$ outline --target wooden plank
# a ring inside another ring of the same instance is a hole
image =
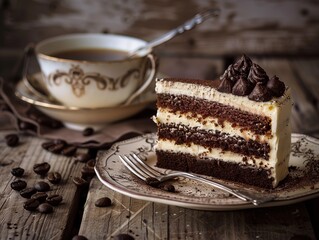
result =
[[[20,145],[13,148],[7,147],[3,140],[8,131],[0,131],[0,182],[0,239],[62,239],[69,238],[72,232],[74,216],[78,209],[75,209],[79,201],[79,192],[72,181],[73,177],[80,176],[80,171],[83,164],[76,161],[71,157],[67,157],[60,155],[56,155],[42,149],[41,145],[44,140],[33,137],[20,135]],[[40,163],[45,161],[49,163],[51,167],[50,171],[58,171],[62,176],[62,183],[55,185],[50,184],[52,189],[47,194],[60,194],[63,198],[63,202],[58,206],[54,207],[54,212],[50,214],[42,214],[38,212],[29,212],[23,208],[23,203],[27,200],[21,197],[17,191],[11,190],[10,183],[18,178],[12,176],[10,172],[13,167],[21,167],[25,169],[25,174],[21,179],[25,180],[30,188],[38,181],[48,181],[33,172],[33,167],[35,163]]]
[[[2,41],[4,48],[23,48],[28,42],[35,42],[48,37],[67,33],[82,32],[106,32],[124,34],[141,38],[149,41],[184,22],[198,12],[207,8],[218,7],[222,10],[219,20],[209,20],[195,29],[175,39],[161,47],[161,51],[171,54],[181,54],[185,53],[207,55],[237,55],[243,52],[250,54],[290,54],[318,55],[319,51],[317,47],[319,20],[318,10],[319,6],[317,1],[310,0],[300,1],[296,0],[282,1],[260,1],[256,2],[249,0],[236,1],[232,0],[213,2],[206,0],[201,1],[193,0],[178,1],[146,0],[124,1],[98,1],[79,0],[75,1],[11,1],[5,11],[3,22],[6,33]]]
[[[315,239],[311,223],[306,209],[304,204],[298,204],[280,207],[232,211],[203,211],[195,210],[162,204],[138,200],[131,198],[115,192],[102,185],[97,178],[92,180],[79,233],[89,239],[111,239],[119,233],[129,234],[136,239],[147,239],[151,240],[170,239],[200,239],[204,240],[209,239],[269,239],[273,240],[280,239],[292,239],[295,237],[302,237],[305,239]],[[103,208],[98,208],[94,206],[95,200],[105,196],[110,197],[114,203],[111,207]]]

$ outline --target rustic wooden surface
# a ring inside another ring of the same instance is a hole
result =
[[[84,32],[104,32],[124,34],[150,40],[175,27],[198,12],[208,8],[217,7],[221,8],[221,16],[216,20],[211,20],[157,48],[156,52],[160,57],[160,71],[169,76],[214,79],[218,77],[233,59],[243,53],[250,55],[271,75],[276,74],[291,87],[294,103],[292,114],[292,122],[293,132],[303,133],[319,138],[319,50],[318,46],[319,32],[319,1],[308,0],[302,1],[295,0],[279,1],[228,0],[204,1],[190,0],[181,1],[143,0],[112,0],[108,1],[72,0],[64,1],[54,0],[46,1],[0,0],[0,75],[6,77],[12,76],[23,48],[30,42],[37,42],[48,37],[67,33]],[[88,188],[78,189],[72,182],[73,176],[79,176],[83,165],[73,158],[49,153],[40,147],[43,139],[21,135],[21,144],[14,148],[7,147],[2,137],[11,131],[6,119],[0,119],[0,239],[71,239],[73,235],[80,234],[90,239],[111,239],[119,233],[128,233],[136,239],[247,239],[319,239],[319,198],[288,206],[247,210],[221,212],[192,210],[168,205],[137,200],[115,192],[102,185],[97,178],[93,178]],[[24,199],[15,191],[11,189],[10,184],[15,178],[9,173],[12,168],[18,166],[25,168],[26,174],[24,178],[30,186],[41,179],[32,172],[33,164],[45,161],[51,163],[51,168],[62,173],[63,183],[53,187],[51,192],[61,194],[64,199],[62,204],[54,209],[52,214],[31,213],[23,209]],[[96,208],[93,203],[102,196],[109,196],[114,204],[108,208]]]
[[[63,236],[71,236],[76,214],[78,210],[79,198],[80,194],[72,181],[73,177],[80,175],[82,164],[69,157],[59,156],[42,150],[41,144],[44,140],[32,137],[24,136],[20,136],[20,143],[18,147],[13,148],[7,147],[3,140],[5,135],[14,131],[1,131],[0,158],[0,217],[0,239],[62,239]],[[58,194],[63,196],[63,202],[59,206],[54,208],[54,212],[49,215],[38,214],[27,211],[23,208],[23,204],[27,199],[20,196],[19,192],[11,189],[10,184],[17,179],[23,179],[28,183],[27,187],[32,187],[37,181],[44,181],[48,182],[46,178],[42,178],[33,172],[33,164],[47,162],[51,165],[50,171],[57,171],[61,173],[62,177],[62,182],[57,185],[51,185],[51,190],[48,194]],[[10,172],[13,167],[20,167],[25,169],[25,173],[23,177],[19,178],[12,176]]]
[[[72,183],[73,177],[79,176],[83,165],[71,157],[66,157],[50,153],[42,149],[40,145],[44,140],[29,136],[21,136],[21,145],[14,148],[7,147],[2,139],[0,143],[0,199],[0,239],[69,239],[76,234],[84,235],[89,239],[111,239],[118,234],[123,233],[129,234],[137,239],[276,239],[316,239],[318,235],[318,210],[319,198],[288,206],[234,211],[200,211],[134,199],[115,192],[104,186],[97,178],[93,178],[88,189],[80,190]],[[275,74],[291,86],[295,104],[293,109],[292,120],[294,132],[306,133],[315,137],[319,137],[318,124],[318,110],[316,91],[319,59],[267,59],[255,58],[256,62],[263,66],[269,75]],[[23,209],[22,205],[25,200],[15,191],[11,189],[10,184],[15,178],[9,173],[13,167],[20,166],[26,169],[26,174],[24,178],[30,186],[41,179],[32,172],[32,165],[44,161],[51,163],[51,168],[62,173],[64,183],[53,187],[52,192],[61,194],[64,198],[63,203],[55,209],[52,214],[31,213]],[[178,76],[180,72],[183,77],[216,78],[224,68],[225,61],[221,59],[179,58],[168,57],[162,59],[160,71],[168,75]],[[105,208],[95,208],[95,200],[105,196],[111,198],[113,203],[111,207]],[[11,130],[1,130],[0,139],[4,137]]]
[[[22,48],[30,42],[36,42],[48,37],[66,33],[83,32],[107,32],[128,35],[150,40],[177,26],[198,12],[210,8],[221,8],[221,16],[216,20],[209,20],[192,31],[184,34],[183,37],[179,37],[159,48],[162,53],[168,55],[176,54],[185,55],[185,47],[194,55],[219,56],[239,54],[243,52],[258,55],[318,55],[319,51],[317,43],[319,34],[319,2],[312,0],[262,1],[244,0],[240,1],[232,0],[201,1],[193,0],[174,1],[152,0],[111,0],[107,1],[97,0],[93,2],[89,0],[73,0],[65,1],[53,0],[47,1],[1,0],[0,19],[4,23],[0,27],[0,42],[4,51],[8,54],[18,48]]]

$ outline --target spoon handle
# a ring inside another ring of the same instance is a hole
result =
[[[167,41],[168,41],[176,36],[181,34],[185,32],[186,31],[193,29],[195,26],[200,24],[206,20],[211,17],[215,17],[219,16],[220,10],[218,9],[210,9],[197,14],[194,17],[187,21],[183,24],[172,30],[149,42],[145,45],[139,48],[131,53],[130,56],[134,56],[139,52],[143,50],[151,48],[159,45]]]

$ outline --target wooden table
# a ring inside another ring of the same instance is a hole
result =
[[[121,233],[129,234],[136,239],[273,239],[318,239],[319,213],[319,199],[314,199],[287,206],[230,211],[203,211],[190,209],[134,199],[113,191],[106,187],[94,176],[90,182],[89,186],[80,188],[73,183],[73,178],[81,175],[81,170],[84,164],[71,157],[54,154],[43,149],[40,145],[47,140],[25,135],[20,135],[20,145],[13,148],[6,145],[3,139],[6,134],[16,132],[13,130],[1,129],[0,137],[0,239],[70,239],[77,234],[85,236],[89,239],[110,239]],[[264,67],[269,75],[276,74],[291,87],[294,101],[294,107],[292,113],[293,132],[303,133],[319,138],[319,109],[318,105],[319,95],[319,58],[305,59],[260,58],[254,60]],[[22,208],[24,200],[17,191],[11,190],[10,183],[16,179],[9,173],[13,167],[23,167],[26,172],[23,177],[30,186],[36,182],[44,179],[33,173],[32,165],[43,161],[50,163],[52,170],[60,172],[63,179],[62,183],[52,187],[51,193],[57,193],[63,196],[63,202],[50,214],[44,214],[37,212],[30,212]],[[183,76],[205,78],[215,78],[222,72],[226,63],[224,58],[206,58],[168,57],[162,56],[160,71],[171,76]],[[112,206],[104,208],[95,207],[96,200],[105,196],[109,197],[113,202]],[[88,149],[78,149],[84,152]]]
[[[168,76],[213,79],[219,76],[235,57],[243,53],[257,58],[253,59],[266,70],[269,75],[277,75],[292,88],[294,104],[292,115],[293,132],[302,133],[319,138],[319,50],[318,46],[319,30],[318,2],[312,0],[268,1],[235,0],[219,1],[201,0],[165,1],[161,0],[99,1],[78,0],[74,1],[18,1],[0,0],[0,75],[7,77],[11,76],[14,64],[26,45],[56,35],[79,32],[107,32],[128,35],[150,40],[173,28],[203,9],[218,7],[222,10],[220,18],[216,20],[209,20],[195,29],[157,48],[160,59],[160,71]],[[90,239],[112,239],[120,233],[130,234],[136,239],[248,239],[319,239],[319,198],[287,206],[233,211],[200,211],[134,199],[108,189],[95,176],[88,186],[79,189],[73,182],[74,177],[80,176],[84,164],[74,158],[50,153],[42,148],[41,144],[47,140],[20,134],[20,145],[13,148],[6,146],[3,136],[16,131],[6,128],[7,124],[0,120],[0,239],[70,239],[75,235],[82,235]],[[63,202],[50,214],[43,214],[36,212],[30,212],[23,209],[24,199],[9,186],[15,179],[10,172],[13,167],[21,166],[26,172],[23,178],[30,186],[43,179],[33,173],[32,165],[44,161],[51,163],[51,170],[61,172],[63,180],[61,184],[53,186],[51,192],[63,195]],[[99,208],[95,207],[95,200],[105,196],[109,197],[113,203],[111,207]],[[90,150],[94,156],[97,152]],[[85,152],[89,149],[78,149]]]

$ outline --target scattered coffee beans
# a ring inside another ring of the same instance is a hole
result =
[[[17,181],[13,181],[11,184],[11,188],[14,190],[19,191],[25,188],[26,188],[27,184],[26,181],[22,180],[15,180]]]
[[[62,196],[61,196],[57,194],[53,194],[55,195],[50,195],[46,198],[46,202],[52,205],[52,206],[56,206],[60,204],[61,203],[63,199]]]
[[[61,139],[55,139],[54,142],[56,144],[61,144],[65,146],[67,145],[67,142],[65,140]]]
[[[20,177],[24,174],[24,169],[20,167],[15,167],[17,168],[13,168],[11,171],[11,173],[13,176]]]
[[[134,240],[134,237],[130,236],[132,235],[126,234],[119,234],[115,236],[114,235],[114,240]]]
[[[41,203],[45,202],[47,197],[49,196],[44,192],[38,192],[34,194],[31,196],[31,199],[33,199],[37,200]]]
[[[74,177],[73,180],[73,182],[76,186],[81,187],[82,187],[88,184],[88,183],[89,182],[84,179],[80,177]]]
[[[48,203],[43,203],[38,206],[38,211],[42,213],[46,213],[45,214],[53,212],[53,208],[52,205],[51,205]]]
[[[31,187],[23,189],[20,191],[20,195],[25,198],[32,198],[30,197],[38,191],[34,188],[32,187]]]
[[[77,149],[77,147],[73,145],[68,145],[70,146],[66,146],[61,152],[62,155],[67,156],[73,156],[75,153]]]
[[[90,136],[94,134],[94,129],[90,127],[86,128],[85,128],[82,133],[83,136]]]
[[[146,183],[151,186],[154,187],[158,187],[160,183],[161,182],[157,179],[152,177],[150,177],[146,179]]]
[[[12,147],[14,147],[18,145],[19,143],[19,138],[17,134],[9,134],[5,136],[5,139],[7,146]]]
[[[107,197],[101,197],[103,198],[98,198],[100,199],[96,200],[95,205],[97,207],[108,207],[112,205],[111,199]]]
[[[91,159],[87,162],[86,162],[85,166],[92,168],[94,168],[95,164],[95,159]]]
[[[62,143],[57,143],[59,144],[55,144],[48,148],[47,150],[53,153],[57,154],[61,153],[64,148],[65,145]]]
[[[40,204],[37,200],[33,199],[30,199],[26,201],[23,206],[24,206],[25,209],[29,211],[35,211],[39,205]]]
[[[83,166],[82,170],[81,168],[81,174],[82,178],[86,179],[89,178],[93,177],[95,174],[94,168],[86,166]]]
[[[49,172],[47,176],[47,178],[52,184],[56,184],[60,183],[62,178],[60,173],[58,172]]]
[[[42,181],[38,181],[40,182],[37,182],[34,186],[35,189],[40,192],[45,192],[50,190],[50,185],[46,182]]]
[[[41,145],[43,149],[47,150],[54,145],[56,144],[52,141],[50,141],[48,142],[41,143],[43,144]]]
[[[33,168],[34,172],[39,175],[44,175],[48,172],[50,168],[50,164],[46,163],[48,162],[42,162],[44,163],[35,164]]]
[[[171,192],[175,192],[175,188],[174,185],[170,184],[163,184],[160,188],[166,191]]]

